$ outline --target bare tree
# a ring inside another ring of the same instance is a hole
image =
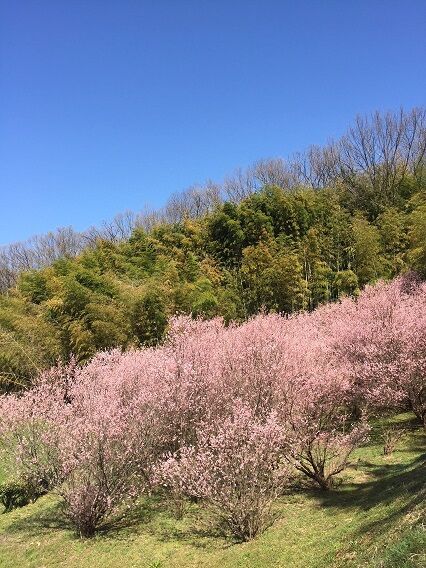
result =
[[[252,167],[244,169],[240,168],[234,172],[234,174],[224,179],[224,192],[228,199],[237,203],[250,196],[258,190],[258,184]]]
[[[82,234],[75,231],[69,226],[64,228],[59,228],[54,232],[50,232],[44,235],[39,235],[32,238],[28,243],[33,256],[34,267],[47,266],[59,258],[76,256],[82,249],[84,245]]]
[[[298,184],[298,180],[291,168],[282,158],[275,158],[271,159],[265,159],[255,162],[253,166],[253,173],[259,187],[266,186],[277,186],[286,189],[290,189]]]
[[[301,184],[309,186],[315,189],[325,187],[338,177],[339,169],[339,159],[337,149],[334,142],[330,142],[329,144],[323,147],[317,146],[312,146],[308,148],[306,152],[296,154],[293,159],[292,166],[293,177]]]
[[[358,174],[366,176],[374,190],[380,193],[383,199],[393,200],[396,192],[404,181],[408,173],[415,173],[424,160],[426,149],[426,113],[424,109],[414,109],[409,112],[401,110],[394,113],[389,112],[383,115],[377,112],[370,117],[357,117],[355,123],[339,141],[339,158],[340,174],[344,180],[350,183],[354,183]]]
[[[263,159],[244,169],[240,168],[235,171],[233,175],[226,178],[223,185],[223,190],[228,199],[237,203],[248,197],[262,188],[266,186],[277,186],[286,189],[291,189],[299,184],[299,179],[291,164],[287,164],[282,158],[274,158],[270,159]]]
[[[141,228],[147,232],[151,231],[157,226],[161,224],[164,220],[164,216],[161,210],[158,210],[145,208],[145,209],[137,214],[135,222],[135,227]]]
[[[37,235],[23,242],[12,243],[4,247],[0,251],[0,292],[4,292],[9,288],[15,284],[18,274],[23,271],[41,268],[50,264],[59,258],[68,257],[72,257],[79,253],[84,247],[85,243],[81,233],[75,231],[70,227],[65,228],[60,228],[53,232],[50,232],[44,235]]]
[[[112,220],[103,222],[100,227],[91,227],[83,233],[83,237],[86,243],[94,245],[99,240],[106,240],[112,242],[119,242],[128,238],[129,238],[136,225],[137,216],[132,211],[128,210],[127,211],[117,214]]]
[[[294,155],[291,167],[295,177],[299,182],[315,188],[325,187],[338,180],[343,180],[347,189],[356,195],[360,185],[367,183],[382,203],[391,202],[395,199],[397,193],[409,173],[418,176],[423,171],[426,152],[426,110],[419,108],[415,108],[408,112],[401,109],[397,112],[390,112],[383,114],[376,112],[370,116],[358,116],[345,135],[335,142],[331,142],[322,147],[312,146],[305,152]]]
[[[188,218],[196,219],[212,211],[221,201],[221,191],[220,186],[210,181],[205,186],[193,186],[182,192],[173,194],[169,199],[164,209],[164,217],[167,222],[175,223],[179,223]]]

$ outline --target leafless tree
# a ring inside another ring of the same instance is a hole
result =
[[[181,193],[173,194],[165,206],[158,210],[146,210],[136,214],[128,210],[98,227],[92,227],[80,234],[71,228],[62,228],[20,243],[13,243],[0,249],[0,293],[13,285],[19,272],[46,266],[58,258],[75,256],[86,247],[95,246],[99,239],[118,242],[129,237],[136,226],[149,231],[161,222],[179,223],[188,218],[197,218],[213,210],[222,201],[223,197],[237,203],[268,185],[275,185],[288,190],[303,184],[315,188],[325,187],[338,180],[343,182],[348,191],[357,197],[360,187],[368,186],[381,204],[391,203],[409,173],[419,178],[425,173],[426,149],[426,109],[415,108],[407,112],[403,110],[382,114],[377,112],[369,116],[358,116],[353,125],[342,138],[323,147],[312,146],[305,152],[295,155],[289,163],[279,158],[261,160],[246,168],[239,168],[221,184],[210,181],[203,185],[192,186]]]
[[[287,164],[282,158],[274,158],[270,159],[263,159],[244,169],[240,168],[235,171],[233,175],[226,178],[223,185],[223,191],[227,198],[236,203],[240,202],[265,186],[272,185],[280,187],[284,189],[290,189],[298,185],[299,180],[291,164]]]
[[[219,186],[210,181],[205,186],[193,186],[182,192],[173,194],[169,199],[164,209],[164,217],[167,222],[175,223],[179,223],[188,218],[196,219],[206,214],[214,209],[221,201],[221,191]]]
[[[12,268],[6,248],[6,247],[0,250],[0,293],[4,293],[10,288],[12,287],[16,280],[16,271]]]
[[[266,186],[277,186],[286,189],[290,189],[298,184],[298,180],[291,168],[290,165],[281,158],[274,158],[272,159],[265,159],[255,162],[253,166],[253,173],[259,187]]]
[[[226,197],[230,200],[237,203],[248,197],[257,191],[258,187],[253,171],[253,168],[238,168],[231,176],[225,178],[223,186]]]
[[[76,232],[69,226],[64,228],[59,228],[54,232],[50,232],[44,235],[39,235],[32,238],[27,244],[32,252],[34,267],[47,266],[59,258],[76,256],[82,249],[84,245],[81,233]]]
[[[151,231],[157,226],[161,224],[164,220],[164,216],[162,211],[160,210],[146,208],[140,212],[136,215],[135,226],[141,228],[147,232]]]
[[[298,153],[293,157],[292,168],[293,174],[300,184],[309,186],[316,189],[327,186],[338,177],[339,169],[339,158],[335,142],[331,142],[324,147],[316,146],[312,146],[302,153]]]
[[[377,112],[370,117],[357,117],[354,124],[342,138],[339,142],[339,168],[341,177],[350,184],[356,182],[357,175],[361,174],[367,177],[372,188],[381,195],[383,199],[393,199],[397,190],[404,181],[408,173],[415,173],[423,162],[426,150],[426,113],[424,109],[414,109],[409,112],[401,110],[394,113],[389,112],[383,115]]]
[[[370,116],[358,116],[345,135],[335,142],[331,142],[323,147],[312,146],[306,152],[297,154],[293,159],[292,170],[300,182],[315,188],[324,187],[338,179],[344,180],[349,191],[356,191],[360,181],[366,180],[372,189],[379,194],[384,201],[393,199],[408,173],[418,174],[424,166],[426,151],[426,110],[419,108],[415,108],[408,112],[401,109],[397,112],[390,112],[383,114],[376,112]]]
[[[87,243],[94,244],[99,240],[105,240],[113,242],[119,242],[128,238],[129,238],[136,225],[136,215],[132,211],[128,210],[124,212],[117,214],[112,220],[103,222],[100,227],[91,227],[83,233],[83,237]]]
[[[76,232],[70,227],[56,229],[58,230],[42,235],[37,235],[23,242],[12,243],[4,247],[0,251],[0,292],[4,292],[15,284],[17,276],[20,272],[39,268],[47,266],[59,258],[68,257],[72,257],[79,253],[83,248],[85,244],[81,233]]]

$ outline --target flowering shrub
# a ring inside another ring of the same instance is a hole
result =
[[[387,427],[383,432],[381,436],[383,443],[383,455],[387,456],[392,454],[395,449],[397,444],[404,436],[406,432],[404,428],[391,427]]]
[[[197,446],[186,446],[162,463],[158,470],[158,479],[167,487],[176,493],[201,499],[216,510],[218,514],[238,539],[243,540],[251,539],[267,525],[270,519],[270,507],[273,501],[282,491],[289,477],[289,470],[282,456],[286,443],[282,428],[273,412],[263,420],[256,418],[253,411],[240,402],[234,406],[232,415],[219,425],[206,424],[200,429]]]
[[[330,334],[333,338],[337,357],[347,365],[346,372],[351,382],[352,402],[359,410],[368,409],[399,408],[408,403],[421,422],[426,426],[426,284],[418,281],[412,276],[408,275],[389,284],[381,283],[373,287],[367,287],[356,302],[346,300],[340,305],[330,306],[329,311],[334,320],[330,325]]]
[[[315,481],[322,489],[327,490],[332,487],[336,475],[340,473],[347,467],[350,454],[357,447],[367,438],[369,427],[365,422],[361,422],[350,429],[348,433],[344,433],[346,418],[340,417],[337,422],[337,427],[333,427],[328,430],[319,431],[311,427],[306,429],[305,434],[295,441],[291,453],[296,469]]]
[[[128,500],[162,483],[177,500],[185,496],[196,497],[215,509],[239,539],[253,538],[267,523],[271,504],[296,469],[327,490],[336,476],[347,466],[351,451],[366,439],[368,413],[409,405],[424,425],[426,421],[426,285],[410,277],[366,288],[357,300],[345,299],[339,303],[287,318],[276,315],[259,315],[242,325],[224,326],[222,320],[201,321],[185,317],[172,319],[168,336],[162,346],[125,352],[115,350],[98,354],[81,369],[72,362],[43,374],[36,385],[25,393],[0,397],[0,446],[3,457],[18,480],[40,492],[54,488],[62,497],[66,513],[82,536],[91,536],[107,515]]]
[[[127,365],[127,376],[122,375],[122,354],[114,351],[96,357],[85,368],[75,371],[72,385],[67,384],[67,398],[63,396],[63,384],[59,381],[51,383],[52,373],[44,375],[37,386],[20,397],[16,396],[3,397],[1,401],[1,425],[3,450],[11,459],[22,479],[33,478],[38,484],[47,483],[46,488],[54,488],[63,499],[65,513],[81,536],[92,536],[104,517],[127,499],[136,495],[147,487],[150,467],[155,458],[154,445],[159,443],[160,439],[152,434],[155,424],[153,415],[158,406],[148,404],[148,390],[132,388],[132,367]]]
[[[41,494],[55,486],[60,478],[58,451],[60,444],[59,434],[56,420],[59,410],[62,406],[60,386],[49,383],[43,376],[39,382],[32,390],[25,392],[22,396],[14,395],[0,397],[0,454],[4,468],[12,476],[31,490],[33,494]]]
[[[81,370],[71,391],[72,403],[65,406],[57,421],[61,434],[60,460],[63,483],[57,488],[64,501],[66,514],[73,522],[78,532],[83,536],[91,536],[104,517],[128,500],[150,489],[152,469],[158,457],[169,444],[163,426],[161,389],[155,389],[157,365],[153,370],[154,354],[152,350],[123,354],[117,351],[100,354]]]

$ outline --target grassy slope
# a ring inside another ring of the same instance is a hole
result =
[[[22,567],[115,568],[189,568],[193,567],[230,568],[239,567],[262,568],[347,568],[356,567],[399,568],[426,567],[426,536],[425,499],[426,471],[425,461],[426,437],[424,431],[414,426],[409,415],[401,415],[396,419],[410,430],[391,457],[382,456],[378,424],[369,444],[354,455],[354,466],[346,472],[340,490],[326,494],[310,490],[298,492],[283,498],[276,506],[277,520],[264,534],[250,543],[236,544],[222,535],[216,533],[207,514],[194,507],[182,520],[175,520],[163,503],[156,501],[144,502],[126,518],[118,519],[91,541],[79,540],[63,520],[54,497],[48,496],[20,510],[0,516],[0,564],[2,568]]]

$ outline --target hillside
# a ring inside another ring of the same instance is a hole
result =
[[[165,340],[153,348],[100,351],[85,365],[61,364],[40,375],[30,389],[0,396],[0,451],[4,480],[0,487],[0,498],[6,513],[0,521],[3,564],[12,565],[18,555],[23,566],[92,564],[116,566],[124,559],[132,566],[349,566],[421,568],[424,563],[424,499],[426,400],[426,283],[414,273],[364,287],[355,300],[350,296],[286,318],[279,314],[259,314],[240,324],[225,324],[222,318],[204,319],[185,316],[171,318]]]
[[[54,497],[43,497],[34,504],[0,517],[0,563],[3,568],[51,566],[93,568],[125,566],[139,568],[241,567],[260,568],[281,567],[308,568],[423,568],[426,564],[425,502],[426,442],[425,434],[412,419],[410,414],[402,414],[389,421],[406,429],[407,433],[391,456],[384,456],[380,432],[389,419],[377,422],[370,442],[355,452],[351,459],[352,465],[343,475],[344,483],[338,491],[326,494],[317,490],[305,489],[281,498],[275,508],[276,520],[265,533],[249,543],[235,544],[232,539],[218,533],[210,518],[195,505],[184,519],[178,521],[161,501],[142,500],[135,511],[111,521],[108,532],[102,532],[90,542],[75,538],[72,528],[63,520]]]
[[[113,223],[83,235],[63,230],[34,241],[31,245],[11,245],[0,257],[0,372],[1,390],[8,391],[27,386],[39,372],[60,360],[67,362],[73,354],[78,363],[86,361],[99,350],[155,345],[163,337],[169,317],[179,313],[208,318],[220,316],[227,321],[243,321],[261,310],[287,314],[316,307],[345,295],[356,296],[366,284],[395,276],[412,268],[426,275],[426,206],[424,110],[416,109],[409,113],[377,114],[369,120],[360,118],[341,140],[323,148],[314,147],[291,165],[279,160],[263,161],[227,180],[223,187],[210,184],[173,196],[163,212],[136,220],[131,216],[118,217]]]
[[[83,2],[20,0],[2,3],[0,22],[0,179],[2,216],[0,226],[0,568],[426,568],[426,156],[425,41],[426,1],[318,2],[241,1]]]

